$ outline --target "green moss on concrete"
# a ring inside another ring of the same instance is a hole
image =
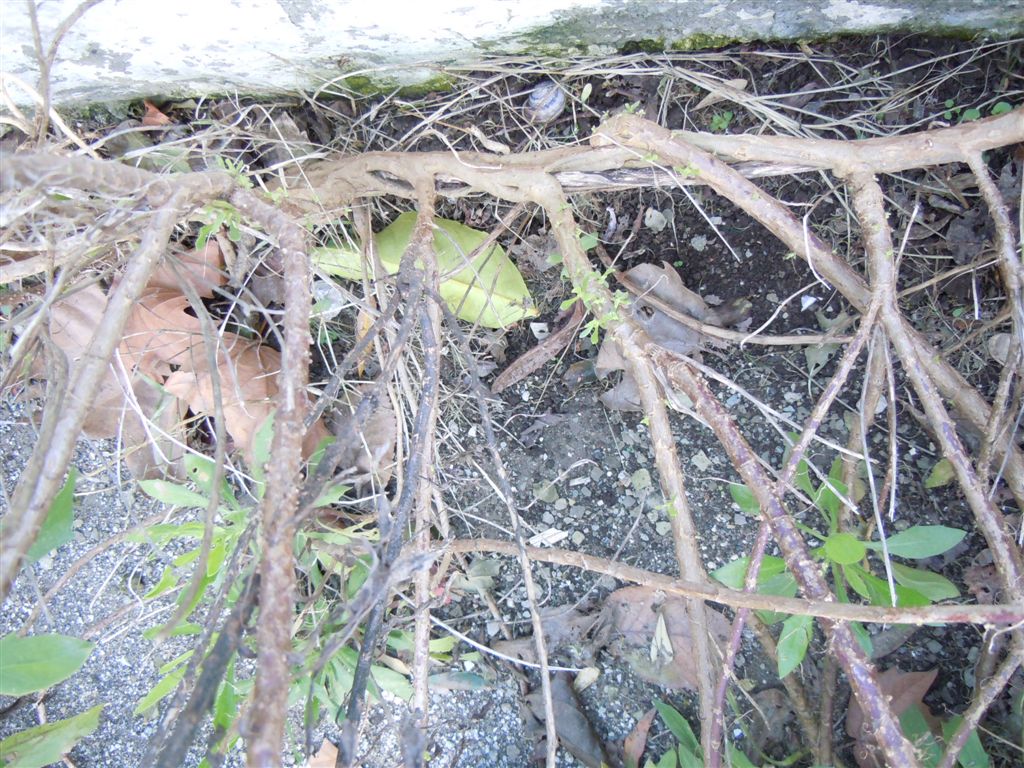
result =
[[[399,91],[400,95],[405,98],[420,98],[432,93],[447,92],[453,90],[457,84],[457,79],[450,75],[441,73],[428,78],[421,83],[402,86]]]
[[[619,52],[624,55],[639,53],[643,53],[656,54],[665,52],[666,48],[664,39],[642,39],[626,41],[620,48]]]
[[[719,49],[737,43],[749,42],[748,39],[703,33],[696,33],[687,37],[672,42],[669,49],[673,51],[691,52],[695,51]]]
[[[348,91],[355,95],[369,98],[384,95],[389,95],[397,92],[400,97],[413,99],[423,97],[430,93],[451,91],[458,82],[453,76],[444,73],[439,73],[415,83],[401,83],[395,78],[383,76],[375,77],[360,74],[347,76],[325,75],[325,79],[331,79],[337,89]]]

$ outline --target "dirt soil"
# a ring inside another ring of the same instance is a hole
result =
[[[191,115],[245,114],[250,135],[228,135],[221,147],[248,146],[244,156],[255,168],[273,165],[282,146],[267,137],[270,116],[288,115],[300,139],[334,150],[477,148],[474,126],[514,150],[568,145],[587,137],[602,115],[624,109],[640,112],[670,128],[736,133],[782,130],[792,120],[798,134],[850,139],[918,130],[963,119],[964,111],[1024,102],[1021,43],[984,45],[916,38],[843,40],[811,48],[750,46],[685,58],[638,55],[553,69],[551,63],[500,62],[488,71],[460,73],[455,93],[368,100],[341,92],[303,103],[198,105]],[[141,600],[174,553],[115,537],[161,509],[134,488],[111,442],[82,441],[75,462],[84,477],[77,487],[76,540],[24,573],[0,623],[3,632],[17,630],[41,595],[80,557],[87,562],[67,586],[50,599],[35,629],[95,638],[98,649],[81,673],[53,690],[39,707],[23,701],[0,720],[0,736],[107,701],[102,726],[70,753],[75,766],[137,765],[159,721],[131,715],[133,707],[159,676],[157,669],[187,646],[180,639],[155,647],[142,633],[166,618],[169,604]],[[491,399],[498,441],[527,538],[548,532],[561,546],[672,576],[679,574],[647,426],[637,413],[610,410],[599,399],[620,374],[599,380],[591,372],[596,346],[581,336],[542,368]],[[823,334],[850,312],[842,297],[761,227],[703,188],[598,192],[572,198],[583,230],[598,235],[618,268],[667,263],[708,303],[747,299],[751,307],[742,330],[774,334]],[[536,721],[537,672],[479,651],[531,636],[530,606],[516,559],[480,554],[457,557],[442,584],[432,613],[477,646],[459,641],[447,663],[437,666],[426,749],[431,767],[532,766],[542,728]],[[1004,302],[988,245],[992,230],[975,190],[965,190],[955,168],[910,172],[883,180],[901,237],[915,207],[919,209],[902,257],[899,289],[910,289],[956,267],[965,268],[905,297],[904,310],[970,381],[991,396],[1001,371],[985,342],[1008,326],[996,319]],[[765,462],[780,467],[787,433],[798,432],[836,366],[835,347],[705,343],[698,357],[723,378],[712,386]],[[886,521],[889,535],[914,525],[943,525],[968,531],[956,549],[918,565],[949,578],[966,599],[973,594],[964,572],[985,562],[985,544],[956,486],[924,487],[941,453],[914,413],[920,408],[898,372],[896,435],[889,436],[884,416],[870,437],[872,453],[884,467],[892,441],[900,453],[896,517]],[[509,539],[512,524],[496,493],[480,420],[454,346],[449,346],[440,409],[436,474],[452,537]],[[579,694],[579,707],[612,764],[621,764],[623,743],[657,699],[670,704],[698,728],[695,693],[649,683],[619,654],[582,632],[552,642],[552,663],[571,669],[597,668],[598,679]],[[705,570],[712,572],[749,552],[759,521],[741,511],[729,489],[739,479],[713,433],[691,416],[675,412],[672,424]],[[811,764],[773,665],[748,629],[735,669],[737,684],[727,706],[728,738],[759,763]],[[928,627],[894,637],[893,628],[868,626],[879,645],[879,667],[938,674],[923,700],[940,720],[963,711],[971,696],[984,633],[975,627]],[[759,180],[860,269],[862,252],[844,189],[825,173]],[[543,613],[556,627],[581,614],[596,616],[620,582],[580,569],[537,563],[533,569]],[[564,320],[559,306],[571,293],[556,267],[548,267],[545,221],[533,215],[519,224],[518,239],[534,249],[507,240],[541,313],[533,320],[554,329]],[[369,709],[360,733],[361,764],[370,767],[398,765],[408,732],[404,705],[388,690]],[[1018,765],[1022,683],[1020,671],[982,729],[982,738],[995,765]],[[4,497],[8,499],[32,441],[31,405],[10,404],[2,421]],[[524,93],[550,75],[577,98],[555,121],[539,127],[522,119]],[[496,334],[478,333],[473,346],[495,373],[537,343],[530,323],[520,323],[495,346]],[[752,100],[698,106],[706,92],[672,72],[675,67],[744,81]],[[819,434],[845,447],[864,379],[860,371],[851,378]],[[489,232],[509,209],[483,197],[446,204],[439,213]],[[987,159],[1014,211],[1019,210],[1021,155],[1002,149]],[[815,703],[828,650],[819,630],[798,675]],[[849,689],[841,676],[833,725],[838,761],[856,763],[844,725]],[[654,718],[644,755],[654,761],[677,743],[660,718]],[[412,629],[412,610],[396,600],[387,629]],[[818,442],[811,459],[825,475],[837,452]],[[99,136],[115,127],[99,111],[79,127]],[[345,355],[352,320],[341,318],[334,356]],[[325,716],[311,735],[337,741],[340,730]],[[819,511],[804,503],[798,520],[823,532]],[[380,200],[374,217],[385,222],[404,202]],[[190,107],[160,102],[164,111],[184,124]],[[291,735],[298,750],[304,737],[300,710]],[[588,764],[560,748],[559,766]],[[196,747],[185,765],[198,766],[203,751]],[[242,764],[237,747],[224,764]],[[1019,513],[1008,497],[1003,512]]]

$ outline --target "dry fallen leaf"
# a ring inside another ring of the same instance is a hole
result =
[[[685,602],[682,598],[670,596],[648,587],[634,586],[616,590],[606,600],[601,613],[602,626],[599,635],[602,643],[614,654],[627,661],[638,675],[646,681],[678,689],[697,690],[696,656],[692,651],[693,633]],[[724,647],[731,629],[728,620],[719,613],[709,608],[706,612],[711,639]]]
[[[82,428],[86,435],[95,439],[119,438],[129,469],[135,477],[142,479],[176,474],[183,454],[183,437],[180,420],[180,410],[152,379],[133,369],[132,360],[121,355],[104,373],[95,399],[87,414]],[[89,343],[107,304],[107,297],[98,284],[93,283],[56,303],[51,310],[51,339],[66,356],[72,369]],[[46,373],[42,357],[33,360],[33,375],[40,377]]]
[[[274,399],[278,391],[277,378],[281,363],[280,353],[258,342],[244,339],[234,334],[224,333],[221,338],[217,353],[217,373],[220,385],[225,428],[237,447],[251,462],[254,437],[259,428],[275,408]],[[206,350],[202,343],[196,343],[181,361],[180,368],[168,377],[165,384],[167,390],[187,403],[194,414],[215,415],[214,381]],[[328,434],[325,426],[318,421],[308,431],[303,443],[304,455],[309,456]]]
[[[776,688],[768,688],[749,695],[753,705],[748,722],[744,727],[744,732],[758,752],[763,751],[768,743],[782,743],[786,737],[786,725],[796,717],[790,701],[784,690]]]
[[[592,615],[582,612],[575,605],[551,606],[541,609],[541,622],[544,629],[545,644],[550,655],[567,646],[581,644],[588,633],[595,626],[597,619]],[[518,639],[507,641],[498,641],[492,644],[494,650],[525,661],[536,662],[535,645],[532,635]]]
[[[168,125],[172,123],[171,119],[152,103],[148,100],[144,100],[145,112],[141,122],[143,126],[159,126]]]
[[[998,573],[996,567],[992,564],[983,564],[981,565],[972,565],[964,569],[963,578],[969,592],[973,594],[979,604],[993,604],[1001,592],[998,585]]]
[[[749,310],[749,302],[732,302],[728,307],[717,310],[711,307],[697,294],[685,286],[677,270],[665,261],[660,267],[649,263],[636,266],[624,274],[641,292],[641,296],[651,296],[679,313],[711,325],[721,326],[738,323]],[[701,333],[669,316],[642,297],[633,300],[630,311],[633,318],[648,334],[656,344],[678,354],[687,355],[697,352],[704,338]],[[620,383],[602,395],[601,400],[610,409],[627,411],[640,410],[639,394],[629,373],[624,373]],[[626,369],[626,365],[614,342],[606,339],[601,345],[595,366],[599,379],[611,372]]]
[[[611,763],[588,718],[581,708],[568,674],[564,672],[552,674],[551,681],[551,695],[557,736],[560,745],[588,768],[600,768]],[[540,690],[527,695],[527,702],[531,712],[540,723],[544,721],[544,703]]]
[[[209,298],[214,295],[214,289],[227,283],[228,278],[225,268],[225,260],[220,247],[215,238],[210,238],[203,248],[198,248],[174,254],[166,258],[153,274],[147,286],[147,290],[165,289],[182,294],[181,279],[187,280],[192,286],[200,297]]]
[[[626,738],[624,744],[624,762],[625,768],[638,768],[642,756],[645,750],[649,731],[657,712],[655,708],[651,708],[644,715]]]
[[[924,703],[923,699],[937,676],[937,669],[921,672],[903,672],[895,667],[878,674],[878,683],[883,695],[888,697],[893,714],[898,717],[913,706],[919,707],[933,733],[941,734],[941,730],[929,707]],[[854,753],[859,768],[882,768],[884,763],[858,701],[853,696],[848,710],[846,724],[847,734],[855,740]]]
[[[157,289],[142,296],[129,316],[123,334],[120,350],[127,366],[136,368],[144,374],[160,380],[171,374],[172,368],[186,363],[194,348],[202,344],[200,320],[187,311],[190,303],[181,292],[167,289]]]
[[[392,475],[394,464],[394,451],[397,438],[397,420],[394,412],[383,397],[364,423],[362,429],[345,448],[339,466],[346,479],[359,485],[368,484],[371,480],[380,486],[386,485]],[[332,426],[334,433],[340,439],[351,432],[348,428],[354,420],[355,412],[363,396],[364,389],[345,393],[339,396],[337,405],[338,413]]]
[[[91,437],[102,439],[120,435],[130,469],[138,478],[178,473],[184,440],[182,418],[187,406],[195,415],[215,415],[214,381],[199,319],[193,314],[175,270],[162,269],[128,316],[118,352],[103,378],[97,397],[87,416],[83,430]],[[254,434],[274,408],[281,354],[275,350],[231,333],[221,333],[216,340],[216,369],[220,382],[226,431],[247,459],[251,460]],[[50,317],[51,337],[74,367],[89,343],[107,306],[107,296],[95,282],[54,304]],[[370,452],[363,464],[375,472],[390,474],[396,429],[391,409],[377,409],[364,435]],[[220,249],[208,243],[204,249],[183,255],[180,273],[201,295],[210,296],[214,287],[224,282]],[[314,423],[304,439],[304,455],[308,457],[329,434],[323,422]],[[42,377],[46,370],[41,358],[33,367],[33,376]],[[353,449],[353,466],[360,466],[361,454]]]
[[[329,740],[325,739],[318,752],[311,756],[303,768],[334,768],[337,759],[338,753],[337,747]]]
[[[724,87],[712,89],[696,106],[695,109],[699,110],[720,102],[728,100],[735,101],[734,95],[739,94],[730,94],[730,90],[737,91],[744,91],[748,85],[748,81],[743,78],[724,80],[720,85]]]

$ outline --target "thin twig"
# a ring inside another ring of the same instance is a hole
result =
[[[809,616],[840,622],[856,622],[886,624],[910,624],[918,626],[936,623],[998,625],[1008,627],[1024,623],[1024,602],[999,605],[936,605],[908,608],[896,608],[812,599],[788,598],[733,590],[711,582],[693,582],[683,579],[677,579],[593,555],[557,548],[526,546],[526,553],[531,560],[578,568],[628,582],[651,587],[685,598],[714,602],[726,606]],[[437,543],[435,552],[450,551],[454,553],[490,552],[514,556],[519,552],[514,542],[489,539],[456,540]]]

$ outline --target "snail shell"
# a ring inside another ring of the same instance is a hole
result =
[[[546,80],[537,85],[531,92],[524,109],[528,119],[532,122],[540,124],[547,123],[559,116],[564,111],[566,100],[564,91],[554,81]]]

